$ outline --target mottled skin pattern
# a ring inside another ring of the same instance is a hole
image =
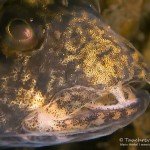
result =
[[[41,14],[44,38],[39,48],[34,48],[27,52],[13,51],[7,56],[9,49],[5,46],[1,48],[0,67],[0,145],[5,146],[9,143],[10,146],[38,146],[51,145],[64,142],[79,141],[95,138],[110,134],[119,128],[125,126],[135,119],[139,115],[144,112],[148,105],[149,101],[149,94],[136,86],[133,82],[138,83],[138,87],[144,83],[150,83],[150,71],[144,62],[142,57],[130,43],[112,31],[109,26],[103,23],[101,19],[93,9],[86,5],[70,5],[69,7],[57,6],[47,6],[33,10],[27,7],[27,11],[31,16],[34,23],[34,17],[41,8]],[[11,56],[14,52],[15,56]],[[20,3],[18,7],[22,5]]]

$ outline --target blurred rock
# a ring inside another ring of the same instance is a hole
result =
[[[139,25],[141,17],[143,5],[143,0],[112,0],[108,0],[104,3],[107,3],[107,8],[105,9],[104,10],[102,14],[104,18],[105,22],[106,22],[117,32],[127,38],[130,39],[134,37],[138,31],[139,27]]]
[[[143,50],[143,54],[145,58],[145,59],[149,65],[150,67],[150,35],[149,38],[144,49]]]

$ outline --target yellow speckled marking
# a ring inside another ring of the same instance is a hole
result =
[[[121,112],[117,111],[114,113],[113,119],[116,120],[118,120],[121,116]]]
[[[96,120],[92,121],[91,125],[92,124],[98,126],[102,124],[104,124],[105,120],[105,116],[104,113],[100,113],[99,112],[98,117]]]
[[[127,115],[129,116],[138,111],[136,110],[138,109],[133,108],[135,109],[127,108],[126,111]]]
[[[26,107],[30,110],[36,109],[43,106],[45,99],[45,98],[41,93],[40,91],[36,90],[33,88],[32,88],[28,90],[26,90],[22,88],[20,88],[17,92],[16,99],[11,102],[11,104],[17,105],[21,108],[25,108]]]

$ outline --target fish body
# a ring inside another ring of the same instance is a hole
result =
[[[98,13],[91,7],[83,3],[82,5],[72,3],[68,7],[60,5],[50,4],[39,7],[16,1],[12,4],[6,3],[3,9],[1,8],[2,14],[0,18],[0,40],[1,45],[0,66],[0,143],[1,146],[32,146],[34,147],[52,145],[62,143],[87,140],[108,135],[130,123],[145,111],[149,103],[150,98],[149,93],[142,89],[143,85],[150,82],[150,70],[141,55],[132,44],[116,33],[107,25],[102,20]]]

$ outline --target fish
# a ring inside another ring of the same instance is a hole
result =
[[[149,104],[150,98],[149,92],[146,91],[145,85],[150,84],[150,69],[145,62],[143,57],[131,43],[121,36],[113,31],[109,25],[105,24],[98,11],[86,2],[70,1],[64,1],[56,3],[51,3],[50,1],[8,0],[0,6],[0,102],[0,146],[21,147],[37,147],[48,146],[65,143],[83,141],[110,135],[117,130],[126,126],[135,120],[139,116],[144,113]]]

